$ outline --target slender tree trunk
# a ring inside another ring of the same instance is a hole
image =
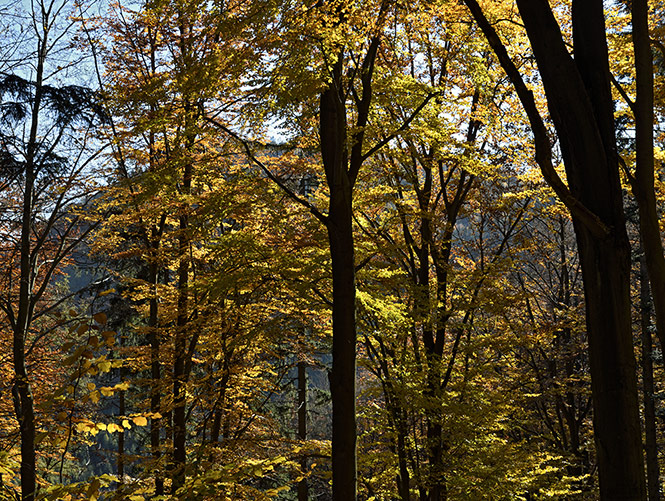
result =
[[[305,362],[299,361],[297,365],[298,375],[298,438],[303,441],[307,439],[307,389],[306,366]],[[307,479],[302,479],[298,485],[298,501],[308,501],[308,486]],[[307,461],[307,456],[303,456],[299,464],[304,474],[308,469]]]
[[[633,0],[631,4],[633,37],[636,73],[636,100],[633,107],[635,117],[636,153],[635,179],[632,183],[633,190],[638,206],[640,218],[640,233],[645,256],[646,267],[653,297],[653,307],[656,319],[656,329],[661,348],[665,351],[665,260],[657,211],[654,184],[654,160],[653,143],[654,139],[653,78],[653,65],[648,26],[648,9],[647,0]]]
[[[651,300],[645,259],[643,256],[640,260],[640,309],[642,354],[641,358],[643,385],[646,464],[648,499],[652,501],[660,500],[660,471],[659,466],[654,395],[655,391],[654,387],[652,353],[651,314]]]
[[[23,205],[21,245],[20,287],[17,323],[13,335],[13,356],[15,381],[13,391],[17,419],[19,423],[21,444],[21,463],[20,468],[22,501],[33,501],[36,493],[36,473],[35,426],[34,405],[30,382],[27,373],[25,353],[25,340],[29,331],[30,322],[32,267],[30,236],[32,209],[32,195],[34,180],[34,170],[30,164],[26,170],[26,184]]]
[[[124,427],[118,432],[117,459],[117,473],[120,483],[124,482],[124,470],[125,462],[124,464],[125,454],[124,450],[125,446],[125,436]],[[124,416],[126,411],[125,391],[119,391],[119,405],[118,412],[120,416]]]
[[[187,358],[188,318],[189,258],[188,216],[184,214],[180,218],[178,282],[178,309],[175,340],[173,393],[174,397],[173,424],[174,468],[172,479],[172,494],[176,493],[177,489],[184,486],[186,461],[186,388],[187,376],[185,367]],[[187,161],[183,176],[183,193],[188,194],[191,188],[192,165]]]
[[[32,106],[31,123],[25,170],[25,184],[23,197],[20,248],[20,277],[18,310],[17,319],[13,334],[13,357],[15,381],[13,391],[15,408],[20,430],[21,446],[21,463],[20,467],[21,485],[22,501],[34,501],[36,493],[36,454],[34,402],[26,366],[25,349],[25,341],[30,329],[33,304],[32,297],[32,285],[34,266],[34,258],[32,254],[31,233],[33,218],[33,193],[36,174],[37,138],[42,95],[42,82],[46,52],[46,32],[44,38],[39,42],[35,84],[35,97]]]
[[[213,421],[211,428],[211,437],[210,439],[211,443],[219,443],[222,420],[224,413],[226,391],[230,377],[230,359],[232,356],[233,350],[228,351],[224,350],[224,358],[223,367],[224,373],[219,383],[219,395],[215,405],[215,409]]]
[[[398,465],[399,469],[398,486],[400,497],[403,501],[410,501],[410,474],[408,468],[407,458],[406,439],[408,432],[402,410],[399,409],[400,416],[397,417],[396,421]]]
[[[157,248],[157,243],[154,243],[152,261],[149,265],[149,280],[151,291],[149,303],[149,317],[148,321],[150,348],[151,366],[150,410],[153,415],[161,413],[161,397],[162,387],[161,383],[160,340],[158,325],[158,310],[157,285],[158,281]],[[150,434],[151,454],[154,462],[155,474],[155,496],[164,496],[164,481],[160,471],[161,445],[160,447],[161,418],[152,417],[150,424]],[[153,233],[153,238],[157,237]]]

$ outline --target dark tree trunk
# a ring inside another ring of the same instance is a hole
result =
[[[364,160],[364,130],[368,122],[372,91],[372,78],[380,38],[378,34],[371,39],[360,69],[361,90],[354,95],[356,101],[354,132],[349,131],[347,124],[347,109],[344,70],[344,48],[340,48],[330,76],[330,82],[320,97],[319,129],[321,156],[330,193],[328,214],[323,220],[327,228],[332,265],[333,298],[332,325],[333,334],[332,349],[332,369],[329,375],[333,411],[332,422],[332,472],[333,480],[332,493],[333,501],[355,501],[357,477],[356,434],[356,304],[354,246],[352,217],[353,209],[353,190],[357,176]],[[383,1],[377,24],[380,26],[388,4]],[[345,14],[340,10],[338,19],[342,22]],[[352,143],[347,142],[347,135],[351,135]]]
[[[186,367],[188,352],[188,323],[189,307],[188,303],[189,273],[189,225],[188,216],[185,214],[180,217],[179,229],[180,233],[178,238],[179,242],[178,289],[177,311],[173,377],[173,396],[174,400],[173,417],[173,448],[174,468],[172,476],[172,494],[176,493],[177,489],[183,486],[185,479],[186,457],[186,392],[187,374]],[[183,193],[188,194],[191,188],[192,172],[191,163],[187,162],[184,168],[183,179]]]
[[[171,493],[175,494],[179,488],[183,486],[186,478],[186,437],[187,433],[186,412],[186,388],[188,376],[188,343],[190,339],[189,324],[189,275],[190,269],[189,254],[190,246],[188,206],[186,202],[181,202],[179,207],[178,260],[178,286],[176,326],[174,347],[173,388],[173,465]],[[183,130],[185,137],[183,146],[184,162],[179,195],[188,196],[191,192],[193,169],[192,160],[188,157],[194,145],[195,135],[192,129],[194,123],[192,105],[188,100],[189,96],[184,96],[184,119]],[[189,21],[183,13],[179,11],[179,42],[181,53],[179,62],[185,70],[191,62],[191,53],[193,49],[188,40],[191,33]]]
[[[346,106],[342,83],[343,53],[340,53],[333,70],[333,77],[329,88],[322,93],[320,100],[320,139],[322,159],[330,192],[329,210],[327,225],[332,264],[333,291],[332,324],[333,331],[332,352],[332,370],[329,377],[333,411],[332,422],[332,460],[333,482],[332,492],[334,501],[352,501],[356,499],[356,411],[355,388],[356,365],[355,280],[354,247],[352,220],[352,203],[353,181],[349,176],[348,162]]]
[[[117,459],[117,473],[120,483],[123,483],[124,476],[125,456],[124,450],[125,448],[125,438],[124,427],[118,432]],[[120,391],[119,396],[119,403],[118,412],[120,416],[124,416],[126,412],[125,391]]]
[[[36,172],[36,160],[38,145],[38,135],[39,116],[43,94],[42,83],[46,53],[46,40],[41,40],[38,49],[38,59],[35,84],[35,97],[32,106],[32,115],[25,170],[25,185],[23,193],[20,250],[20,277],[18,311],[16,322],[13,331],[13,344],[14,382],[13,393],[16,416],[19,423],[21,459],[20,471],[21,481],[21,496],[23,501],[34,501],[36,493],[36,454],[34,402],[26,366],[25,343],[31,324],[33,307],[32,286],[34,267],[34,258],[32,254],[31,237],[33,218],[33,195]]]
[[[647,0],[632,0],[632,21],[636,76],[636,100],[633,107],[635,117],[636,157],[635,177],[632,183],[633,190],[638,206],[640,218],[640,233],[645,256],[645,261],[653,299],[653,307],[656,319],[656,329],[661,348],[665,351],[665,257],[663,250],[654,186],[654,160],[653,143],[654,139],[653,78],[653,65],[648,26],[648,9]]]
[[[547,0],[516,0],[536,59],[559,140],[568,179],[569,192],[552,168],[549,139],[531,94],[476,1],[465,0],[487,37],[515,87],[529,117],[536,142],[536,157],[547,180],[572,212],[584,282],[596,445],[601,499],[645,500],[644,471],[630,312],[630,249],[625,227],[615,139],[609,69],[602,0],[573,0],[572,14],[575,60],[569,54],[558,25]]]
[[[598,458],[601,499],[645,499],[644,476],[630,310],[630,248],[626,233],[614,133],[613,111],[602,0],[573,1],[573,21],[575,61],[569,55],[547,1],[519,0],[518,4],[543,80],[550,110],[559,137],[571,193],[607,227],[607,232],[599,232],[573,216],[584,283],[594,416],[594,433]]]
[[[640,260],[640,317],[642,352],[641,358],[643,386],[645,436],[645,444],[648,500],[653,501],[660,500],[660,472],[659,467],[655,408],[654,395],[655,391],[654,387],[652,353],[651,314],[651,300],[645,259],[643,256]]]
[[[356,397],[355,392],[356,362],[355,285],[354,252],[351,212],[351,188],[345,169],[337,173],[335,182],[330,185],[331,192],[328,231],[332,262],[333,288],[333,343],[332,350],[333,364],[330,376],[330,385],[333,409],[332,430],[333,501],[351,501],[356,499]]]
[[[157,250],[158,242],[153,242],[152,261],[149,265],[149,280],[151,293],[149,301],[149,316],[148,321],[150,348],[151,366],[150,410],[153,415],[161,413],[161,396],[162,388],[161,383],[160,338],[158,322],[158,308],[157,287],[158,279]],[[160,464],[161,452],[160,448],[161,418],[152,417],[150,424],[150,434],[151,454],[154,462],[155,474],[155,496],[164,496],[164,481],[160,471]],[[155,231],[152,239],[156,239]]]
[[[307,437],[307,389],[306,366],[305,362],[301,361],[297,364],[298,378],[298,438],[305,441]],[[308,486],[307,479],[302,479],[298,485],[298,501],[308,501]],[[303,473],[307,472],[307,459],[304,455],[299,463]]]
[[[13,334],[14,387],[13,392],[16,416],[19,423],[21,459],[20,469],[21,483],[21,495],[23,501],[34,501],[36,491],[36,468],[34,403],[26,366],[25,349],[25,340],[29,331],[30,322],[32,270],[30,236],[32,209],[32,194],[34,179],[34,173],[32,166],[28,166],[26,174],[26,184],[23,205],[23,216],[21,242],[21,269],[18,314],[17,322]]]
[[[148,335],[150,346],[151,374],[150,399],[150,411],[153,415],[150,420],[150,446],[154,467],[155,496],[163,496],[165,492],[160,460],[161,456],[161,436],[162,424],[161,419],[153,416],[161,415],[162,409],[161,397],[163,389],[161,382],[161,342],[159,328],[159,303],[157,293],[157,286],[159,282],[159,248],[166,214],[162,214],[160,225],[155,224],[151,229],[149,234],[146,230],[146,244],[148,251],[148,279],[150,290],[148,326]],[[149,171],[154,172],[158,159],[158,155],[155,145],[155,131],[151,128],[148,132],[149,162]],[[150,42],[150,74],[155,75],[157,68],[155,39],[150,27],[148,27],[148,35]],[[156,113],[156,106],[151,103],[150,108],[152,113]]]

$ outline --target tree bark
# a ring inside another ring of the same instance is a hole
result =
[[[332,354],[333,364],[330,376],[330,385],[333,409],[332,430],[333,501],[356,500],[356,397],[355,393],[356,361],[355,285],[354,250],[351,210],[351,185],[345,170],[338,169],[330,186],[330,204],[328,232],[332,263],[333,291],[333,310],[332,314],[333,330]]]
[[[613,120],[613,110],[602,0],[573,1],[574,62],[569,55],[548,1],[518,0],[518,6],[527,30],[543,81],[551,114],[558,134],[571,193],[610,230],[603,236],[573,215],[584,284],[594,413],[594,433],[598,458],[601,499],[645,499],[645,491],[634,355],[631,328],[630,295],[630,248],[625,225]]]
[[[188,254],[189,250],[188,223],[188,216],[185,214],[180,217],[179,253],[177,314],[176,325],[173,379],[173,396],[174,400],[173,419],[173,446],[174,468],[172,476],[172,494],[176,493],[177,489],[184,485],[185,478],[186,456],[186,391],[187,375],[186,370],[188,327],[189,261]],[[183,177],[183,193],[188,194],[191,188],[192,166],[188,161],[185,166]]]
[[[333,481],[332,492],[334,501],[352,501],[356,499],[356,410],[355,387],[356,365],[355,279],[354,246],[352,222],[352,199],[353,181],[349,176],[348,167],[347,128],[345,98],[342,88],[343,53],[340,53],[333,69],[333,78],[329,88],[320,95],[320,138],[322,159],[330,192],[329,210],[327,225],[332,264],[333,291],[332,324],[333,331],[332,352],[332,370],[329,376],[333,411],[332,422],[332,459]]]

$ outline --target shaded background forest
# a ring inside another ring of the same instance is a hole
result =
[[[520,94],[466,5],[476,2],[377,0],[302,2],[288,0],[168,1],[99,3],[35,0],[0,6],[0,499],[229,499],[330,500],[333,476],[339,501],[354,491],[361,500],[599,499],[584,288],[574,225],[553,177],[567,179],[558,131],[518,8],[510,0],[480,3],[545,120],[553,175],[535,161],[538,135]],[[604,2],[614,108],[613,120],[630,254],[630,297],[639,404],[650,499],[658,499],[664,424],[662,352],[651,340],[657,329],[642,241],[646,234],[638,165],[636,78],[633,10],[619,2]],[[660,228],[663,203],[662,123],[665,56],[662,1],[649,2],[647,45],[651,46],[653,152],[656,229]],[[565,43],[573,44],[570,1],[550,1]]]

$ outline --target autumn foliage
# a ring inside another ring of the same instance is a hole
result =
[[[659,2],[514,2],[362,0],[355,1],[205,0],[93,3],[39,0],[0,8],[0,142],[0,500],[349,500],[618,499],[631,484],[630,500],[660,497],[660,465],[665,308],[661,306],[663,177],[663,5]],[[612,474],[618,450],[626,473]],[[561,110],[577,102],[579,121]],[[562,82],[552,68],[557,65],[570,78]],[[596,171],[597,187],[586,181]]]

